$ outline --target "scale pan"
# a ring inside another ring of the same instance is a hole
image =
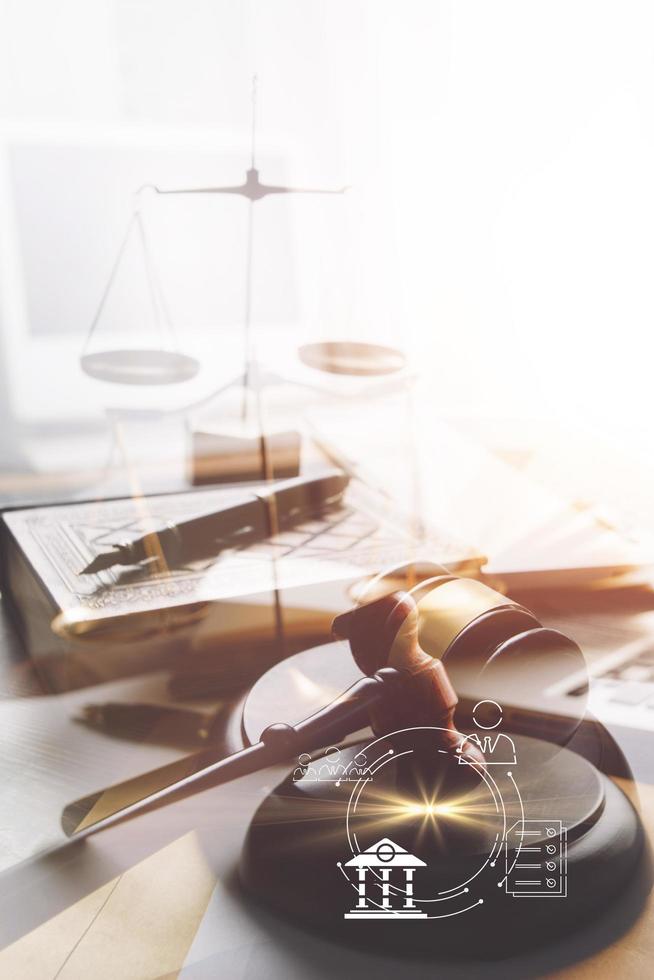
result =
[[[88,375],[96,379],[108,382],[133,385],[163,385],[177,383],[191,379],[198,373],[200,365],[195,358],[177,352],[158,349],[117,349],[82,355],[80,359],[82,370]]]
[[[405,366],[406,360],[404,354],[397,349],[370,343],[347,341],[329,341],[304,345],[299,348],[298,354],[302,362],[311,367],[324,372],[343,375],[370,376],[390,374],[399,371]]]

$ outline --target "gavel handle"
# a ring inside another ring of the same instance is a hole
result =
[[[61,824],[67,836],[76,840],[88,836],[145,811],[186,797],[284,761],[293,756],[329,745],[368,725],[370,710],[404,682],[402,673],[392,668],[383,668],[375,674],[357,681],[333,702],[294,726],[283,724],[274,724],[265,729],[259,742],[219,761],[208,749],[71,803],[63,810]],[[149,788],[144,796],[144,785]]]

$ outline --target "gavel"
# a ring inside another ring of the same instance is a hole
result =
[[[409,727],[429,726],[434,729],[433,748],[458,749],[464,760],[484,766],[483,754],[456,729],[453,717],[459,700],[442,661],[431,656],[419,645],[419,610],[412,596],[403,592],[395,592],[345,613],[334,620],[332,630],[337,639],[348,639],[354,660],[364,674],[375,677],[380,672],[395,671],[396,675],[392,682],[396,690],[371,703],[368,708],[370,724],[374,733],[381,736]]]
[[[454,712],[458,699],[448,675],[447,663],[456,664],[458,657],[485,670],[507,662],[512,670],[519,670],[521,656],[527,664],[535,650],[542,661],[548,650],[556,649],[583,662],[578,646],[562,634],[543,628],[531,613],[478,582],[444,575],[420,584],[418,591],[389,593],[337,617],[332,625],[335,637],[348,640],[352,654],[364,676],[328,705],[296,724],[276,723],[265,728],[258,742],[218,761],[209,749],[147,774],[147,785],[159,787],[143,795],[141,779],[137,778],[88,796],[65,807],[61,823],[68,837],[81,838],[148,810],[343,740],[370,724],[376,735],[385,735],[409,726],[429,726],[435,728],[434,748],[460,749],[463,759],[479,767],[485,765],[481,752],[454,727]],[[425,600],[442,648],[437,658],[422,647],[419,626]]]

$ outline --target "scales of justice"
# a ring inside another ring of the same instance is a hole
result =
[[[174,327],[155,266],[140,206],[140,196],[144,190],[152,190],[158,195],[235,195],[244,198],[248,203],[245,267],[245,295],[243,324],[244,370],[201,401],[206,402],[234,387],[243,388],[242,418],[247,419],[249,391],[257,397],[265,386],[287,384],[325,392],[319,385],[291,379],[262,368],[256,358],[252,333],[252,300],[255,205],[270,195],[291,194],[343,195],[348,188],[308,188],[264,183],[261,178],[256,160],[257,76],[252,79],[252,109],[250,163],[242,183],[236,185],[172,188],[162,188],[153,184],[144,184],[137,190],[137,201],[86,338],[80,359],[82,370],[92,378],[107,382],[132,385],[167,385],[187,381],[196,376],[200,368],[198,360],[180,350]],[[136,349],[106,349],[93,352],[89,350],[114,284],[129,241],[136,233],[142,255],[155,329],[161,341],[159,346]],[[329,373],[370,376],[394,373],[404,367],[405,359],[400,351],[379,345],[352,341],[330,341],[303,345],[298,351],[300,359],[309,366]]]

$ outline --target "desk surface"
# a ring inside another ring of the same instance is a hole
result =
[[[549,949],[493,963],[466,962],[407,962],[345,949],[296,928],[247,902],[236,881],[235,869],[247,823],[263,797],[286,773],[281,767],[237,781],[114,828],[82,844],[64,847],[5,870],[0,882],[0,974],[36,980],[46,977],[145,978],[167,976],[252,980],[339,976],[358,979],[373,972],[381,980],[396,978],[400,967],[406,980],[439,976],[451,978],[520,978],[536,976],[638,978],[649,975],[654,949],[654,907],[650,896],[639,916],[641,898],[627,893],[597,921]],[[13,728],[3,726],[4,759],[20,742],[20,717],[33,734],[37,717],[49,719],[39,739],[23,738],[24,767],[49,738],[51,752],[35,761],[44,767],[45,798],[22,798],[20,773],[2,795],[0,827],[16,826],[15,806],[23,806],[28,824],[30,810],[50,822],[53,835],[58,832],[59,796],[94,787],[100,771],[104,782],[148,769],[180,753],[154,746],[133,746],[75,727],[82,764],[70,756],[67,782],[47,780],[46,766],[61,764],[61,742],[70,725],[71,703],[80,693],[52,698],[15,697],[30,691],[4,691],[15,696],[0,703],[0,709],[15,719]],[[654,833],[654,786],[639,786],[644,821],[651,840]],[[131,680],[135,692],[159,683],[157,677]],[[11,630],[5,630],[4,658],[11,659]],[[16,678],[15,666],[5,676]]]

